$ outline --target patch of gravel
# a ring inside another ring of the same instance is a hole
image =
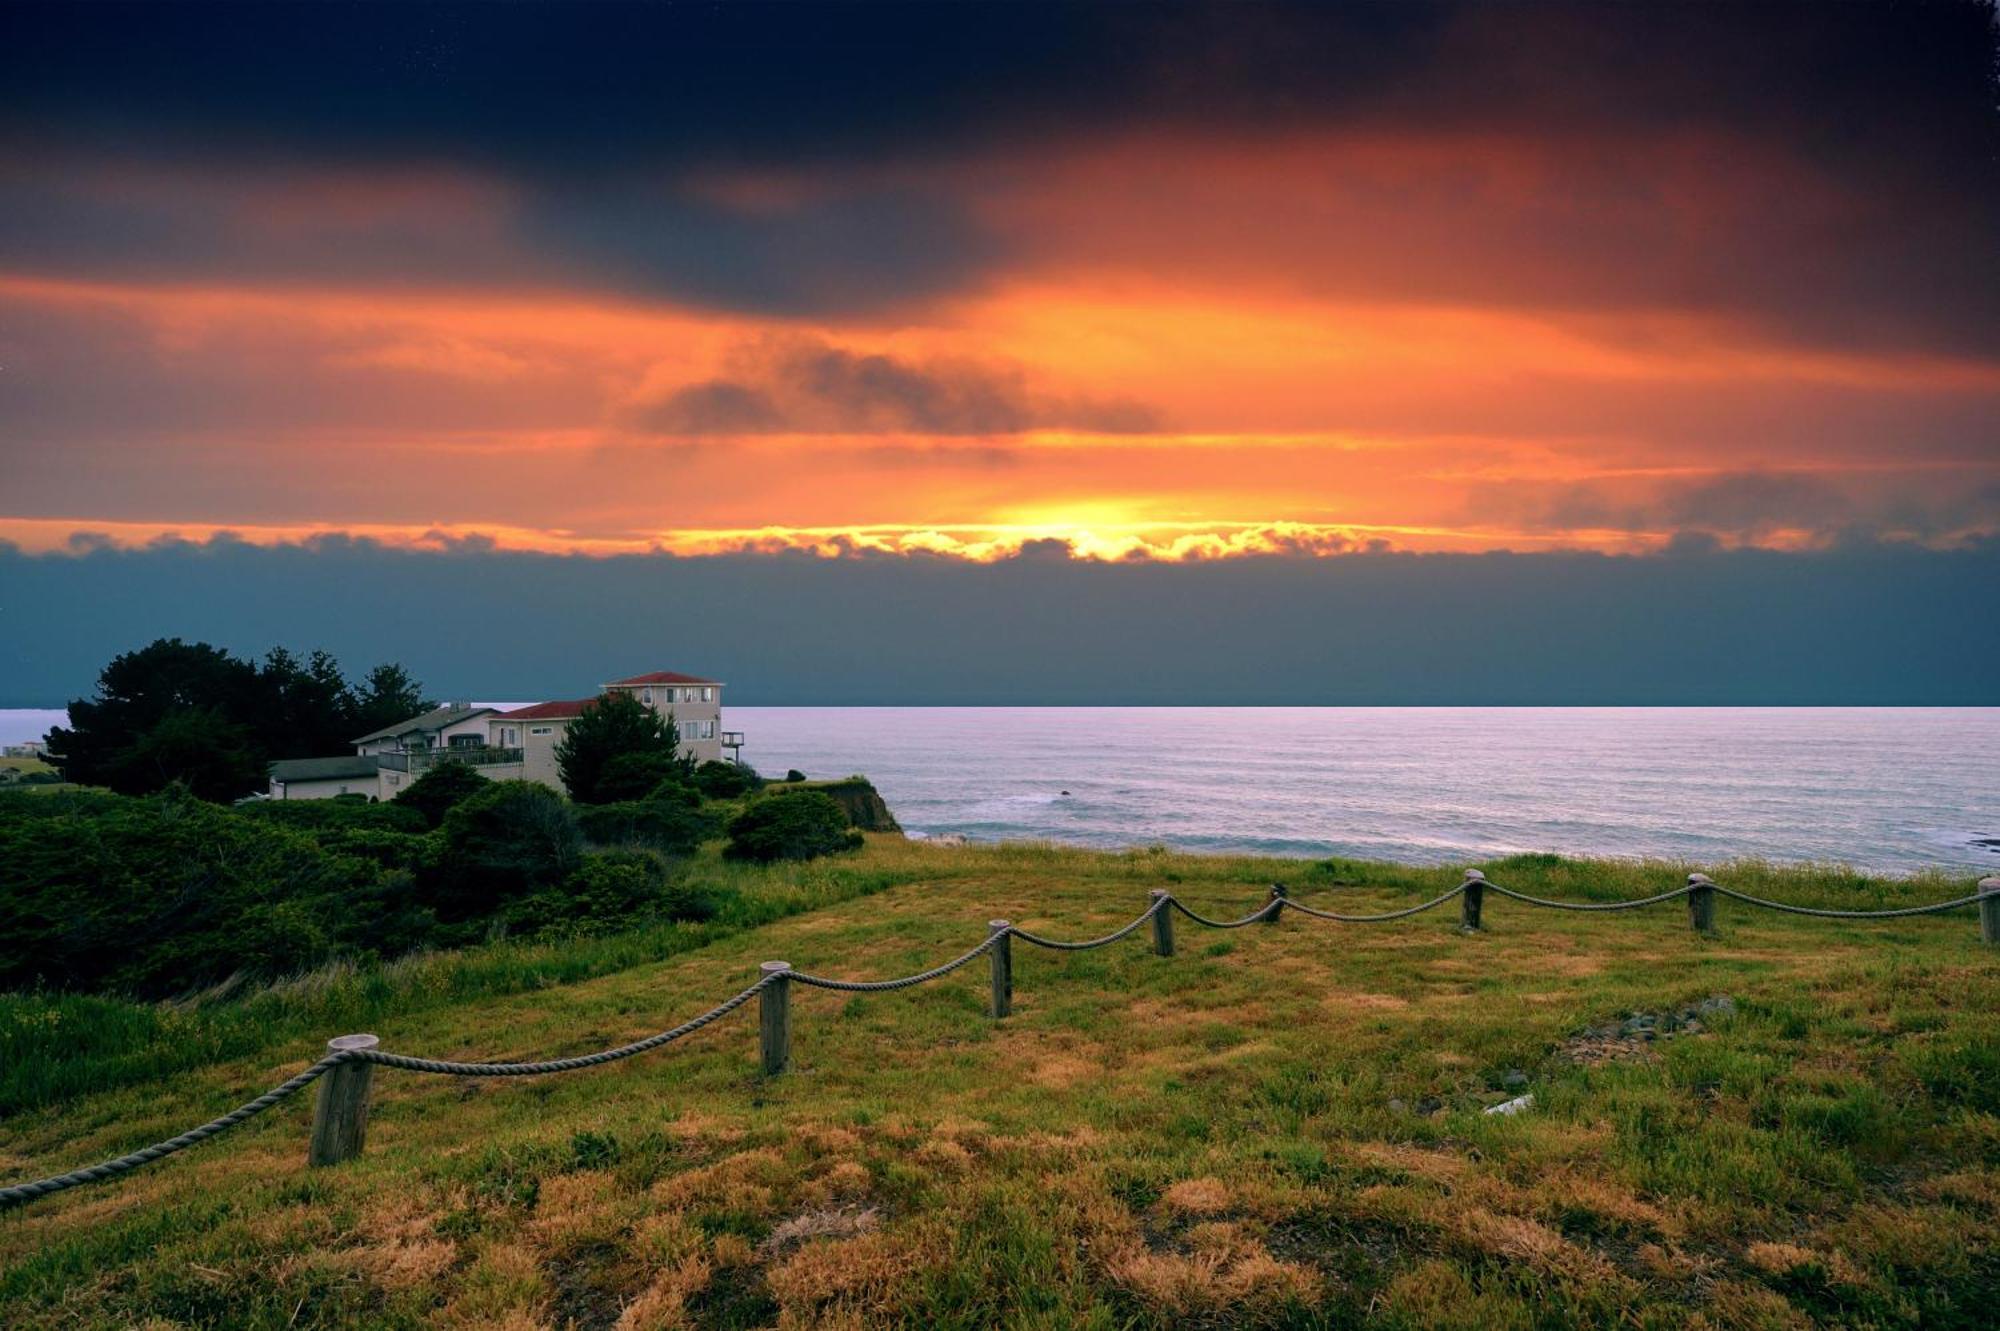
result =
[[[1591,1065],[1650,1057],[1657,1041],[1705,1034],[1715,1020],[1731,1016],[1737,1011],[1734,999],[1726,995],[1716,995],[1676,1011],[1660,1013],[1631,1012],[1618,1020],[1592,1025],[1563,1043],[1556,1053],[1572,1063]]]

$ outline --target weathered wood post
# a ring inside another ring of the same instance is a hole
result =
[[[789,1014],[789,974],[792,969],[790,963],[783,961],[767,961],[759,968],[765,977],[776,977],[760,991],[760,1025],[762,1070],[768,1076],[780,1075],[788,1068],[790,1051]]]
[[[1271,903],[1264,921],[1268,925],[1276,925],[1280,920],[1286,899],[1286,886],[1281,883],[1273,883],[1270,888]]]
[[[374,1063],[353,1059],[338,1064],[321,1077],[309,1139],[309,1166],[322,1166],[340,1163],[359,1155],[364,1144]],[[374,1049],[380,1042],[374,1034],[353,1034],[334,1038],[328,1041],[328,1052]]]
[[[1714,884],[1710,877],[1701,873],[1691,873],[1688,877],[1688,884],[1691,890],[1688,895],[1689,918],[1691,927],[1698,933],[1711,934],[1715,932],[1715,909]]]
[[[1155,909],[1152,918],[1153,949],[1157,956],[1170,957],[1176,953],[1172,912],[1166,899],[1169,895],[1168,890],[1155,888],[1150,894],[1155,904]]]
[[[1463,890],[1461,896],[1461,931],[1466,932],[1475,932],[1482,929],[1483,893],[1486,881],[1482,871],[1468,868],[1464,873]]]
[[[1979,891],[1985,894],[1979,903],[1982,942],[1992,945],[2000,945],[2000,876],[1983,878],[1978,885]]]
[[[996,1019],[1004,1018],[1011,1014],[1012,984],[1011,953],[1011,926],[1009,921],[1002,919],[989,921],[989,929],[999,936],[989,952],[991,967],[991,1014]]]

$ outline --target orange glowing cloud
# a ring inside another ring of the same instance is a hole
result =
[[[538,270],[511,286],[479,275],[506,268],[518,191],[466,173],[431,181],[332,174],[246,188],[229,221],[276,268],[307,240],[337,249],[378,233],[438,247],[454,229],[479,263],[428,282],[0,273],[0,354],[7,376],[0,538],[46,550],[82,529],[127,542],[228,532],[264,542],[343,532],[406,544],[484,536],[511,547],[600,553],[782,548],[994,558],[1047,539],[1103,559],[1337,554],[1357,549],[1655,548],[1687,528],[1758,545],[1807,545],[1849,530],[1942,543],[1993,530],[2000,482],[1990,423],[2000,416],[2000,359],[1948,340],[1856,336],[1839,299],[1813,296],[1796,249],[1861,206],[1841,185],[1747,142],[1660,133],[1635,157],[1629,140],[1348,129],[1247,138],[1148,131],[850,173],[709,173],[687,188],[707,206],[778,215],[863,183],[963,201],[1002,254],[973,282],[890,306],[806,315],[607,292]],[[194,185],[104,173],[93,187],[129,201]]]

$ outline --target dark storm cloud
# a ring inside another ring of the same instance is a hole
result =
[[[111,655],[171,633],[258,653],[274,643],[331,648],[341,659],[401,659],[443,697],[572,696],[608,670],[682,666],[730,680],[737,704],[1153,703],[1162,704],[2000,704],[2000,625],[1987,604],[2000,580],[2000,543],[1943,551],[1859,542],[1815,554],[1720,550],[1696,537],[1661,559],[1582,554],[1388,555],[1113,564],[1074,560],[1055,542],[990,565],[927,557],[636,556],[605,559],[502,552],[465,543],[443,553],[395,550],[348,538],[325,538],[306,546],[264,548],[228,540],[28,557],[0,543],[0,705],[47,705],[82,694]],[[537,628],[492,653],[493,624],[526,622]],[[687,624],[704,626],[690,662]]]
[[[1138,121],[1273,127],[1331,118],[1455,128],[1740,125],[1785,135],[1825,156],[1944,160],[1991,147],[1990,5],[1981,2],[1610,6],[1578,0],[1508,4],[1392,0],[1336,5],[1273,3],[1125,5],[1004,3],[759,5],[195,4],[143,3],[17,4],[8,9],[5,109],[13,133],[29,125],[69,142],[340,161],[471,161],[558,174],[635,162],[738,165],[906,155],[983,139],[1019,139]]]
[[[738,351],[735,376],[683,386],[633,412],[633,424],[656,433],[693,436],[786,433],[854,434],[897,433],[944,436],[1014,435],[1037,428],[1066,427],[1104,433],[1140,433],[1158,428],[1154,414],[1135,404],[1048,397],[1031,392],[1019,371],[967,362],[919,364],[887,354],[859,353],[814,339],[791,339]]]
[[[350,176],[316,177],[297,167],[235,176],[209,169],[123,178],[119,161],[96,173],[68,161],[41,157],[0,175],[0,267],[99,279],[527,286],[651,296],[696,305],[778,314],[864,311],[963,286],[1000,259],[1002,248],[950,199],[858,183],[774,206],[740,207],[660,183],[555,181],[532,175],[490,181],[419,173],[373,182]],[[313,191],[364,194],[358,209],[335,197],[315,216]],[[305,194],[304,204],[289,202],[287,191]]]
[[[953,185],[867,185],[855,170],[1036,151],[1116,133],[1233,134],[1334,127],[1359,134],[1519,137],[1622,159],[1596,199],[1587,179],[1553,182],[1526,224],[1572,255],[1598,289],[1553,294],[1585,305],[1682,292],[1687,304],[1751,310],[1812,340],[1889,341],[1993,351],[2000,340],[2000,125],[1990,3],[1497,4],[1041,5],[15,5],[0,18],[0,145],[34,170],[0,209],[0,264],[48,272],[258,275],[578,283],[767,313],[868,311],[973,285],[1012,254]],[[463,172],[504,185],[497,214],[469,232],[415,218],[309,239],[255,230],[231,206],[232,182],[267,171]],[[843,187],[767,210],[719,203],[695,183],[716,173],[819,172],[841,176]],[[63,188],[78,166],[216,173],[179,205]],[[1716,184],[1711,198],[1649,187],[1647,167],[1664,139],[1696,147]],[[1744,184],[1777,162],[1839,186],[1839,208],[1799,211]],[[1637,199],[1659,219],[1662,278],[1647,283],[1648,256],[1591,231]],[[1693,267],[1670,252],[1685,244],[1709,256]],[[1483,229],[1477,213],[1458,215],[1468,240]]]

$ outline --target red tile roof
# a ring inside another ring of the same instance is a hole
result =
[[[668,671],[657,671],[611,682],[605,687],[618,687],[663,684],[719,684],[720,681]]]
[[[596,698],[579,700],[543,702],[500,713],[501,718],[517,720],[572,719],[580,715],[588,707],[597,702]]]

